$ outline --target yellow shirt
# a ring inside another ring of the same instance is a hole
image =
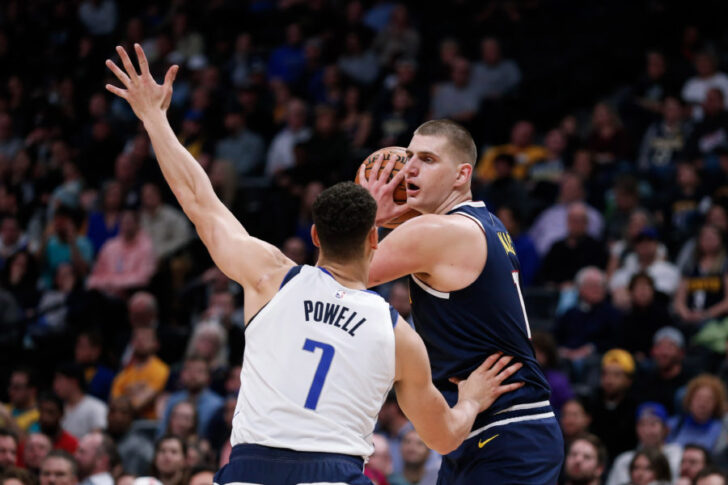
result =
[[[511,144],[507,144],[489,148],[481,158],[478,163],[475,171],[477,177],[491,182],[495,177],[495,167],[494,162],[497,156],[504,154],[512,155],[515,159],[515,165],[513,171],[514,178],[522,180],[528,175],[528,171],[533,164],[547,156],[547,152],[545,148],[537,145],[530,145],[524,148],[521,148]]]
[[[18,427],[25,432],[39,431],[38,418],[39,420],[39,412],[36,407],[23,411],[18,410],[9,404],[4,405],[9,413],[10,413]],[[8,426],[8,423],[3,423],[4,426]]]
[[[162,391],[166,384],[169,374],[169,368],[165,363],[155,356],[152,356],[141,366],[131,363],[117,375],[113,382],[111,392],[111,397],[115,398],[119,396],[128,394],[130,389],[142,382],[156,392]],[[141,417],[148,419],[156,419],[156,416],[153,403],[141,411]]]

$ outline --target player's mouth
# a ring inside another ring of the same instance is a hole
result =
[[[420,188],[420,187],[413,183],[407,181],[406,186],[406,192],[408,197],[413,196],[414,196],[419,192]]]

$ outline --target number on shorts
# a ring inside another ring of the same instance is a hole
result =
[[[519,271],[512,271],[512,275],[515,286],[517,290],[520,303],[524,318],[527,334],[528,338],[531,339],[531,335],[530,326],[525,306],[524,298],[523,298],[519,282]]]
[[[318,348],[322,349],[321,359],[316,370],[304,407],[308,409],[315,410],[334,355],[335,350],[333,346],[322,342],[309,339],[305,339],[303,350],[313,352]]]

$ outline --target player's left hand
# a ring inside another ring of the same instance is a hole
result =
[[[129,56],[123,47],[117,45],[116,50],[124,67],[124,71],[108,58],[106,61],[106,65],[127,89],[123,89],[107,83],[106,89],[116,95],[128,101],[134,112],[140,120],[145,121],[146,117],[155,112],[166,112],[170,104],[172,95],[172,85],[179,68],[176,64],[171,66],[167,72],[163,84],[156,83],[150,72],[147,59],[140,45],[135,43],[134,47],[136,52],[141,74],[138,74]]]
[[[506,356],[499,352],[490,356],[464,380],[450,377],[450,381],[458,385],[459,399],[467,399],[477,402],[481,412],[487,409],[501,395],[518,389],[523,386],[523,382],[504,384],[502,383],[514,374],[521,368],[523,364],[519,363],[508,366],[514,357]]]
[[[360,185],[368,190],[377,203],[377,211],[375,224],[379,226],[395,219],[406,213],[409,209],[406,204],[396,204],[393,198],[394,190],[404,178],[404,172],[402,169],[389,180],[390,175],[395,165],[395,160],[392,158],[382,170],[383,157],[377,154],[368,178],[366,176],[366,170],[363,163],[360,167],[358,176]]]

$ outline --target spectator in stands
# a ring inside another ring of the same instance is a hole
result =
[[[167,425],[160,435],[173,435],[180,438],[189,445],[195,443],[198,439],[198,414],[193,403],[189,401],[180,401],[174,404],[168,414]]]
[[[40,429],[38,421],[39,417],[39,412],[36,399],[38,390],[34,371],[29,367],[18,367],[11,372],[9,380],[8,389],[9,402],[5,407],[19,429],[24,433],[34,432]],[[7,427],[12,425],[9,423],[3,423]]]
[[[656,229],[648,228],[642,230],[634,239],[636,259],[626,259],[622,266],[616,270],[609,283],[614,303],[623,309],[629,302],[629,293],[628,286],[632,277],[639,272],[645,272],[654,280],[656,290],[668,296],[673,296],[679,285],[679,273],[677,269],[672,263],[660,259],[658,235]]]
[[[449,118],[467,126],[474,119],[478,106],[479,97],[477,87],[472,81],[470,64],[465,58],[458,58],[453,63],[449,82],[442,83],[436,87],[431,103],[431,118]]]
[[[193,404],[196,410],[197,418],[196,434],[203,437],[212,418],[220,410],[224,402],[221,397],[209,389],[210,381],[210,369],[208,361],[202,357],[192,355],[186,358],[180,377],[184,389],[173,394],[168,398],[164,415],[158,430],[158,434],[162,435],[166,429],[172,412],[176,404],[187,401]]]
[[[682,247],[675,261],[678,268],[683,273],[696,264],[696,248],[698,240],[697,234],[686,242]],[[713,203],[708,210],[705,216],[704,224],[714,226],[720,229],[724,234],[728,232],[728,208],[718,203]],[[728,155],[725,160],[728,161]]]
[[[119,454],[123,469],[128,472],[137,476],[143,475],[148,472],[154,453],[154,446],[146,433],[134,428],[134,412],[131,401],[127,396],[120,396],[111,400],[108,413],[108,427],[107,431],[115,443]]]
[[[314,111],[314,129],[311,138],[303,144],[304,156],[303,164],[295,168],[292,172],[292,177],[296,183],[302,186],[311,181],[316,180],[329,184],[341,179],[351,173],[353,168],[349,166],[349,147],[345,134],[340,130],[335,107],[324,105],[318,105]]]
[[[535,356],[542,368],[551,389],[550,401],[553,409],[558,415],[563,405],[574,397],[574,393],[570,385],[569,379],[567,375],[557,369],[558,359],[558,354],[556,342],[551,333],[536,331],[533,332],[531,341],[534,348]]]
[[[373,47],[374,51],[378,53],[380,65],[387,67],[391,66],[396,59],[400,58],[416,58],[419,52],[420,40],[420,33],[410,25],[409,18],[409,14],[406,6],[402,4],[398,4],[392,9],[387,26],[380,31],[374,40]]]
[[[409,298],[409,291],[407,283],[399,279],[392,284],[388,297],[389,302],[397,311],[402,318],[406,320],[410,325],[414,326],[411,305]]]
[[[690,160],[703,159],[713,169],[717,164],[718,150],[724,147],[728,134],[728,113],[725,108],[726,92],[718,88],[714,87],[707,90],[705,98],[702,102],[702,119],[696,123],[686,143],[685,154]]]
[[[15,466],[18,458],[18,437],[8,429],[4,428],[0,428],[0,473],[11,467]]]
[[[620,326],[621,339],[623,347],[633,354],[638,362],[642,362],[649,356],[654,336],[659,329],[672,325],[672,318],[668,311],[667,304],[663,297],[657,295],[653,280],[647,273],[641,272],[635,274],[631,279],[629,285],[629,308],[624,314]]]
[[[635,370],[635,362],[629,353],[621,349],[613,349],[604,354],[602,362],[600,385],[590,403],[590,412],[592,419],[590,430],[602,440],[610,456],[616,456],[620,453],[634,448],[637,443],[635,432],[636,402],[631,391]]]
[[[607,451],[597,436],[586,434],[575,439],[568,448],[564,465],[565,485],[599,485],[607,465]]]
[[[187,446],[180,438],[173,436],[165,436],[156,441],[154,455],[151,470],[151,475],[161,481],[163,485],[186,485],[187,469],[185,463],[185,458],[187,451]]]
[[[696,477],[695,481],[695,485],[726,485],[728,482],[728,478],[723,470],[719,468],[715,467],[709,467],[700,471]]]
[[[561,408],[560,417],[560,425],[562,429],[566,449],[568,449],[571,443],[578,438],[588,432],[591,421],[591,417],[582,401],[577,398],[572,398],[564,403]]]
[[[391,109],[382,111],[375,121],[374,127],[378,142],[382,146],[406,146],[409,142],[409,138],[414,130],[417,126],[418,114],[412,94],[407,88],[398,86],[392,91],[391,98]]]
[[[301,26],[295,22],[289,24],[285,30],[285,43],[272,51],[268,63],[268,75],[272,78],[279,78],[290,85],[295,84],[302,74],[305,63],[305,58],[301,44],[303,39]]]
[[[168,258],[190,241],[192,235],[189,222],[181,211],[163,203],[160,188],[155,183],[146,183],[142,188],[142,199],[140,219],[141,228],[151,239],[156,256],[160,261]]]
[[[610,348],[615,337],[620,317],[619,313],[607,299],[605,274],[599,269],[594,267],[587,267],[580,270],[575,277],[575,282],[579,297],[579,303],[557,319],[554,330],[554,334],[559,346],[559,355],[577,365],[596,353],[604,352]]]
[[[61,421],[63,417],[63,402],[55,393],[47,392],[40,395],[38,402],[39,410],[39,423],[41,432],[46,435],[51,439],[54,449],[58,449],[63,450],[69,453],[74,453],[78,445],[77,439],[72,435],[64,430],[61,425]]]
[[[42,462],[40,474],[40,485],[78,485],[78,468],[75,460],[71,454],[67,451],[61,450],[55,450],[50,452]]]
[[[683,413],[673,416],[669,421],[670,433],[668,437],[668,442],[678,444],[683,446],[692,443],[703,446],[714,454],[718,453],[722,450],[716,449],[722,429],[722,420],[726,411],[727,398],[724,384],[716,377],[709,374],[702,374],[689,381],[683,400]]]
[[[528,216],[530,209],[528,195],[525,186],[521,180],[518,180],[513,177],[514,169],[516,163],[515,158],[511,155],[503,153],[497,156],[494,161],[495,173],[495,178],[481,189],[475,189],[478,198],[483,200],[491,210],[495,212],[504,205],[509,204],[522,214]]]
[[[365,467],[365,475],[372,479],[376,485],[390,485],[387,479],[392,473],[392,461],[387,438],[383,435],[375,432],[372,436],[372,442],[374,450]]]
[[[511,127],[510,140],[508,144],[491,147],[483,154],[476,165],[475,175],[479,180],[490,181],[496,177],[495,160],[497,156],[504,153],[511,155],[515,158],[514,177],[520,180],[524,179],[534,163],[545,158],[548,154],[544,147],[534,144],[533,140],[535,128],[532,122],[525,120],[520,120]]]
[[[631,151],[630,141],[627,134],[624,130],[620,119],[613,107],[606,103],[601,102],[596,104],[593,110],[591,122],[592,126],[587,142],[587,147],[593,152],[595,162],[600,169],[608,174],[612,174],[616,168],[616,164],[627,159]]]
[[[88,280],[88,288],[97,289],[111,295],[121,297],[127,295],[129,291],[148,285],[156,267],[156,258],[152,239],[140,228],[140,214],[136,209],[126,208],[122,213],[120,227],[120,234],[116,237],[109,240],[103,247],[99,255],[98,259]]]
[[[713,52],[705,50],[697,54],[694,59],[697,75],[687,80],[682,90],[682,97],[685,102],[693,106],[693,113],[695,117],[699,119],[701,114],[699,107],[706,100],[708,93],[711,89],[716,89],[723,93],[723,98],[728,97],[728,75],[718,71],[718,61]]]
[[[301,143],[309,139],[312,133],[306,125],[307,112],[305,103],[298,99],[291,99],[286,106],[286,124],[284,128],[278,132],[271,142],[267,155],[267,160],[265,170],[265,174],[270,177],[294,166],[295,162],[294,151],[295,144]]]
[[[709,202],[704,184],[702,183],[698,168],[695,164],[687,162],[680,162],[677,166],[675,182],[665,194],[661,202],[660,210],[667,236],[666,241],[672,250],[676,250],[698,231],[703,213]]]
[[[605,223],[606,227],[605,234],[606,239],[611,242],[620,239],[629,223],[630,216],[637,210],[641,209],[638,183],[637,179],[630,175],[618,175],[612,188],[613,198],[613,202],[607,210],[607,214],[605,218]]]
[[[338,62],[338,66],[342,73],[356,83],[367,86],[372,84],[377,78],[379,74],[379,62],[374,51],[368,47],[367,42],[359,31],[351,31],[346,36],[344,50]]]
[[[169,367],[155,355],[158,349],[158,343],[155,329],[147,326],[141,326],[133,329],[132,334],[132,357],[130,363],[117,375],[112,384],[111,397],[115,398],[123,395],[129,397],[135,412],[139,416],[149,419],[154,419],[156,415],[153,405],[158,393],[162,391],[169,375]]]
[[[554,196],[558,182],[561,178],[568,162],[570,162],[567,151],[567,138],[563,131],[555,128],[549,131],[544,138],[544,147],[546,151],[543,157],[531,165],[526,176],[532,186],[532,195],[538,197],[541,192],[545,193],[544,196]]]
[[[618,268],[634,266],[638,264],[637,257],[635,250],[636,240],[643,230],[654,226],[653,219],[649,212],[645,209],[638,208],[630,214],[629,219],[622,235],[622,238],[610,244],[610,259],[608,265],[607,273],[610,278]],[[663,260],[667,258],[667,248],[662,242],[658,242],[657,255],[658,259]]]
[[[532,226],[529,233],[541,255],[547,254],[552,245],[566,236],[568,231],[567,226],[567,219],[568,207],[575,202],[584,202],[585,197],[582,179],[574,173],[567,172],[562,176],[559,195],[557,202],[540,214]],[[597,239],[601,239],[604,223],[601,214],[591,206],[587,205],[588,221],[588,234]]]
[[[26,316],[32,315],[34,308],[38,305],[39,297],[37,282],[39,274],[35,258],[26,250],[22,250],[17,252],[8,259],[5,267],[0,273],[0,284],[11,293],[16,302],[20,305],[21,309]]]
[[[235,169],[236,178],[256,175],[260,172],[265,154],[265,146],[263,138],[258,134],[248,129],[245,115],[241,109],[232,108],[225,114],[224,123],[228,136],[218,141],[214,152],[216,157],[230,161]]]
[[[665,444],[665,440],[669,431],[667,424],[668,416],[667,411],[661,404],[652,402],[645,402],[638,407],[637,412],[636,432],[638,440],[638,446],[636,450],[627,451],[616,457],[613,463],[605,485],[618,485],[627,483],[632,473],[637,468],[643,468],[637,458],[640,451],[651,449],[658,451],[666,458],[671,476],[678,476],[683,450],[681,446],[673,444]],[[664,477],[664,470],[659,470],[664,478],[654,477],[652,479],[670,480]],[[651,456],[644,456],[653,466],[658,464],[652,461]]]
[[[72,363],[66,363],[56,368],[55,377],[53,383],[53,390],[64,402],[64,414],[61,423],[62,427],[78,439],[95,430],[102,430],[106,428],[107,406],[100,400],[85,393],[85,382],[84,371],[80,365]]]
[[[114,443],[111,438],[97,431],[86,434],[79,442],[79,445],[74,456],[77,462],[79,478],[81,480],[81,485],[114,485],[115,481],[112,475],[114,468],[119,464],[119,456]]]
[[[660,104],[662,119],[652,123],[643,136],[637,163],[638,169],[647,175],[658,188],[663,186],[671,178],[674,171],[674,165],[679,155],[685,147],[689,132],[689,126],[685,120],[683,106],[680,100],[674,97],[668,97]]]
[[[33,432],[28,435],[23,444],[22,462],[24,467],[32,473],[36,477],[39,475],[41,466],[44,459],[52,450],[53,446],[48,436],[40,432]]]
[[[430,451],[414,429],[410,429],[402,438],[400,449],[402,454],[403,469],[401,473],[395,473],[388,478],[391,485],[427,484],[431,485],[437,483],[437,471],[426,468]]]
[[[58,266],[62,263],[71,263],[76,274],[82,277],[86,275],[93,260],[93,247],[86,236],[80,235],[74,218],[75,214],[73,210],[65,206],[59,206],[54,215],[51,235],[45,240],[42,252],[43,264],[45,271],[44,275],[47,282],[50,282]]]
[[[18,218],[12,215],[5,215],[0,223],[0,269],[2,269],[6,261],[14,254],[24,249],[28,248],[29,241],[27,235],[23,233]]]
[[[95,253],[98,253],[106,241],[118,235],[119,231],[121,210],[123,198],[122,187],[118,182],[111,180],[106,183],[103,188],[101,198],[101,202],[99,210],[91,212],[88,217],[87,230],[87,236],[93,246]]]
[[[0,485],[36,485],[37,481],[35,476],[32,475],[29,471],[15,467],[10,467],[0,475]]]
[[[523,288],[527,288],[533,284],[537,271],[540,266],[540,258],[533,241],[529,235],[523,229],[525,215],[521,213],[511,205],[505,206],[500,207],[496,214],[508,231],[512,238],[513,244],[519,259],[520,267],[520,282]]]
[[[486,37],[481,40],[480,47],[481,60],[473,66],[473,83],[478,89],[479,98],[489,100],[500,99],[513,93],[521,82],[521,73],[517,64],[512,60],[502,58],[500,41],[492,37]]]
[[[699,473],[704,469],[708,468],[712,463],[710,452],[702,446],[694,444],[686,444],[683,449],[683,453],[680,468],[679,476],[675,485],[692,485],[695,481]]]
[[[0,156],[8,160],[12,160],[23,147],[23,140],[15,135],[12,118],[9,114],[5,113],[0,114]]]
[[[629,465],[629,474],[630,478],[629,485],[670,485],[672,477],[668,461],[662,453],[656,449],[652,448],[646,448],[636,452]]]
[[[84,330],[77,335],[75,346],[75,363],[83,369],[88,394],[105,402],[108,399],[115,374],[112,369],[100,363],[103,349],[103,342],[101,333],[96,330]]]
[[[568,207],[567,218],[567,234],[565,238],[553,244],[543,261],[540,270],[540,280],[549,285],[560,287],[572,285],[575,276],[580,269],[589,266],[605,269],[607,261],[607,255],[603,245],[587,233],[588,225],[588,208],[585,204],[576,202]]]
[[[705,225],[700,229],[693,259],[694,263],[683,273],[678,289],[675,295],[675,309],[683,322],[690,324],[698,324],[713,319],[721,319],[728,314],[728,258],[726,254],[726,247],[728,243],[725,234],[720,228],[710,225]]]

